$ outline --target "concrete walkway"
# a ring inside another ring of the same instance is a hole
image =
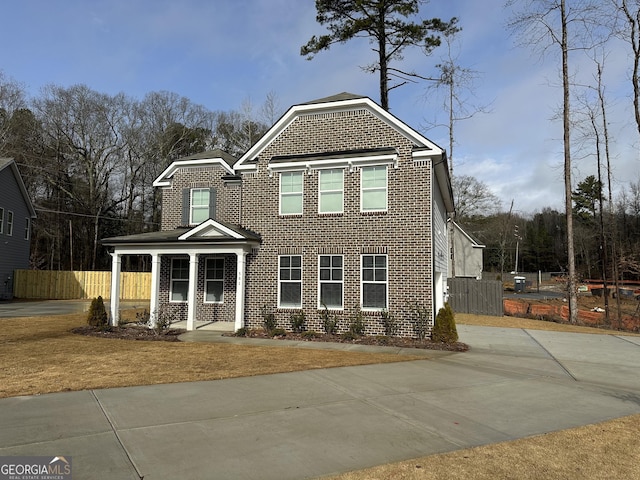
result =
[[[310,371],[216,381],[61,393],[0,400],[0,456],[44,455],[72,457],[74,479],[285,479],[312,478],[430,454],[524,437],[640,413],[640,337],[576,334],[458,325],[460,337],[473,348],[467,353],[437,353],[429,360]]]

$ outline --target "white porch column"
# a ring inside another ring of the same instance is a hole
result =
[[[198,254],[194,253],[190,253],[189,272],[188,302],[187,326],[187,330],[190,331],[195,329],[196,305],[197,280],[198,262]]]
[[[121,255],[114,251],[112,255],[111,292],[110,293],[110,302],[111,326],[118,326],[119,315],[120,285],[121,259]]]
[[[159,295],[160,273],[161,258],[159,254],[155,253],[152,253],[151,281],[150,304],[150,315],[151,325],[155,328],[158,315]]]
[[[245,286],[246,262],[247,252],[241,251],[236,254],[237,258],[237,270],[236,293],[236,302],[235,321],[234,330],[236,331],[243,327],[245,312]]]

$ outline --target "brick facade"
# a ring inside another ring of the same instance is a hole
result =
[[[442,210],[439,192],[433,197],[433,164],[429,157],[414,158],[414,149],[425,148],[400,129],[386,121],[366,107],[341,110],[300,113],[262,147],[251,161],[251,167],[241,171],[242,185],[225,183],[221,178],[229,173],[219,164],[179,168],[172,174],[170,186],[163,187],[162,231],[184,226],[182,202],[184,188],[214,188],[216,193],[216,221],[234,224],[261,236],[261,244],[247,256],[244,316],[244,327],[261,328],[263,308],[275,313],[279,328],[291,329],[290,315],[300,311],[278,307],[279,255],[299,255],[302,259],[302,305],[308,330],[323,331],[322,315],[325,309],[319,304],[319,255],[340,255],[343,261],[343,308],[329,311],[339,322],[339,332],[346,331],[361,305],[361,264],[363,255],[385,255],[387,260],[388,311],[399,323],[399,335],[414,336],[415,306],[425,307],[431,320],[434,315],[434,275],[441,267],[443,252],[433,252],[432,247],[443,244],[441,238],[432,239],[432,230],[439,238],[444,221],[441,214],[434,223],[432,209]],[[273,170],[274,159],[291,159],[342,152],[346,157],[377,151],[396,152],[393,161],[381,161],[387,170],[387,210],[383,212],[361,212],[361,166],[344,163],[343,213],[319,214],[319,171],[316,166],[307,167],[301,161],[299,170],[303,172],[303,213],[299,215],[279,215],[280,173]],[[199,258],[195,321],[232,321],[235,312],[236,256],[227,254],[225,263],[224,304],[205,304],[203,294],[206,257]],[[162,256],[159,306],[186,318],[187,303],[169,303],[170,256]],[[382,312],[363,309],[367,335],[384,334]]]

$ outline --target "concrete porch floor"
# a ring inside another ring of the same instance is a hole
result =
[[[234,322],[213,322],[195,321],[194,324],[196,330],[203,331],[234,332]],[[181,322],[172,323],[171,328],[183,329],[187,329],[187,321],[179,321]]]

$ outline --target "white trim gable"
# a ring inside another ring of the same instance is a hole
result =
[[[422,135],[366,97],[353,99],[298,105],[292,107],[261,137],[259,141],[250,148],[233,166],[234,171],[254,171],[257,167],[253,160],[292,123],[301,115],[312,113],[323,113],[343,111],[350,111],[364,108],[381,120],[393,128],[399,133],[411,141],[418,147],[429,149],[430,157],[438,157],[444,153],[442,149]]]
[[[244,236],[233,230],[219,223],[212,219],[209,219],[178,237],[178,240],[193,240],[194,238],[213,237],[229,237],[240,240],[245,238]]]
[[[215,158],[205,159],[177,160],[171,163],[160,175],[153,183],[154,187],[171,187],[171,179],[176,172],[181,168],[190,167],[200,167],[218,164],[224,168],[228,174],[233,175],[234,171],[233,170],[226,161],[219,157],[213,157]]]

